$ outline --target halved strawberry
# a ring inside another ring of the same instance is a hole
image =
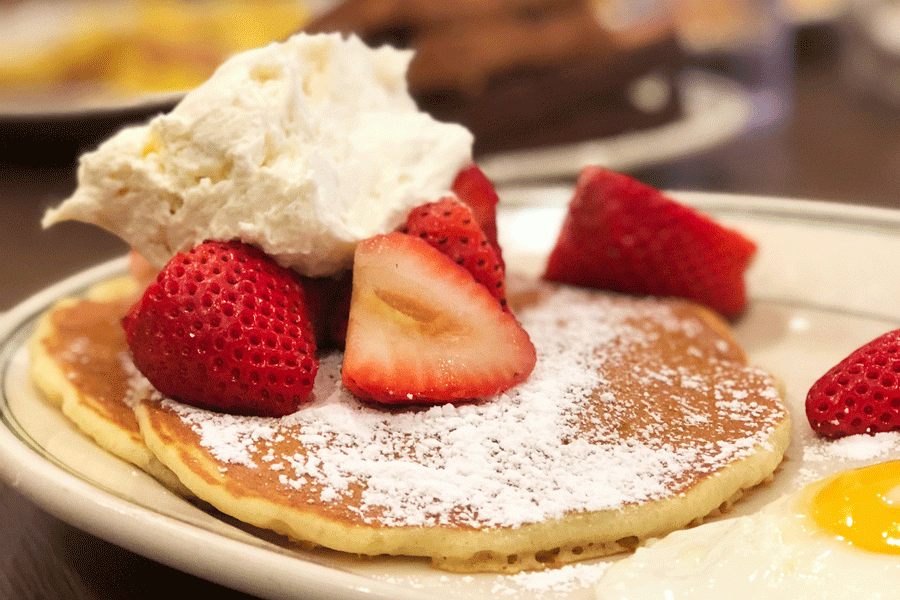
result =
[[[343,380],[346,387],[359,396],[384,403],[425,404],[451,402],[493,396],[527,379],[535,364],[535,350],[528,335],[512,315],[501,308],[492,295],[463,268],[420,238],[396,232],[365,240],[357,245],[354,261],[353,290],[343,366]]]
[[[502,306],[506,309],[505,269],[496,252],[480,228],[470,208],[455,197],[447,197],[439,201],[423,205],[412,210],[401,232],[420,237],[465,268],[496,297]]]
[[[122,321],[135,365],[161,393],[195,406],[231,413],[273,416],[288,414],[309,399],[318,367],[314,338],[304,303],[304,291],[294,273],[278,265],[257,249],[239,242],[205,242],[188,252],[176,255],[164,268]]]
[[[805,405],[807,418],[812,429],[821,436],[834,438],[863,433],[871,434],[890,431],[900,431],[900,329],[887,333],[857,349],[823,375],[809,390]]]
[[[626,176],[598,167],[589,167],[582,172],[556,245],[548,260],[544,278],[555,281],[640,295],[675,296],[691,299],[710,307],[727,317],[735,317],[746,308],[744,273],[756,249],[755,243],[736,231],[723,227],[698,210],[682,205],[654,188]]]
[[[481,229],[489,241],[494,247],[499,261],[503,264],[502,252],[498,240],[496,213],[499,197],[493,184],[477,165],[471,164],[458,174],[452,186],[453,191],[464,203],[470,207]]]

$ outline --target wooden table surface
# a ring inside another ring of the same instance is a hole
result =
[[[827,28],[815,28],[798,38],[798,59],[792,88],[793,110],[780,126],[747,136],[699,156],[636,172],[636,176],[663,187],[815,199],[900,208],[900,111],[860,97],[841,83],[835,49],[837,40]],[[56,280],[126,251],[121,241],[92,227],[67,222],[45,231],[38,224],[46,208],[59,202],[74,187],[73,160],[78,146],[90,143],[118,123],[110,121],[72,125],[64,122],[36,125],[29,135],[19,125],[0,125],[0,219],[4,252],[0,267],[0,312]],[[41,510],[6,484],[0,483],[0,597],[17,599],[150,598],[166,592],[215,593],[219,599],[248,597],[177,571],[117,547],[62,522]]]

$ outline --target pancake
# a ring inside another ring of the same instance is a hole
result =
[[[727,508],[749,488],[769,479],[782,458],[790,436],[789,418],[773,377],[748,363],[723,322],[707,310],[683,301],[633,298],[541,284],[510,294],[511,302],[538,350],[538,363],[529,380],[499,397],[467,404],[397,409],[363,404],[340,385],[340,354],[322,356],[313,401],[292,415],[276,419],[232,416],[201,410],[159,396],[140,376],[130,381],[133,394],[146,396],[134,408],[148,448],[196,495],[224,513],[256,526],[272,529],[304,544],[364,555],[428,556],[436,567],[455,572],[512,572],[545,568],[632,549],[643,539],[659,536]]]
[[[323,356],[312,403],[283,418],[238,417],[197,409],[162,397],[131,365],[119,321],[133,300],[136,285],[126,277],[94,287],[84,298],[63,300],[43,317],[32,339],[34,380],[74,423],[110,452],[142,468],[174,490],[200,498],[226,515],[285,535],[299,543],[363,555],[427,556],[437,568],[459,572],[514,572],[551,567],[633,549],[643,538],[656,537],[727,509],[746,490],[770,478],[788,445],[790,422],[775,381],[767,372],[750,367],[723,320],[704,308],[679,300],[640,299],[538,283],[510,287],[510,302],[537,347],[539,362],[529,380],[500,397],[456,406],[385,408],[362,403],[340,385],[340,353]]]
[[[172,490],[182,495],[191,495],[179,479],[152,454],[145,444],[131,406],[125,402],[128,377],[123,370],[122,353],[125,347],[125,336],[119,321],[136,298],[138,286],[131,277],[122,277],[93,286],[83,298],[68,298],[57,303],[39,319],[29,342],[32,378],[43,395],[61,411],[75,426],[108,452],[144,470]]]

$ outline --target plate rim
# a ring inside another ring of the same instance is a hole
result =
[[[132,97],[115,98],[100,94],[79,96],[57,103],[30,103],[21,99],[10,98],[0,100],[0,122],[14,123],[19,122],[49,121],[85,119],[123,115],[144,111],[170,109],[183,98],[186,92],[182,91],[150,92],[138,94]]]
[[[900,207],[896,208],[810,198],[757,194],[747,194],[703,191],[684,189],[667,189],[662,192],[679,201],[703,210],[745,215],[791,217],[801,220],[829,222],[836,226],[847,225],[883,227],[900,226]],[[527,208],[565,209],[574,191],[574,184],[541,185],[519,184],[512,183],[496,186],[501,200],[499,211],[516,211]],[[544,199],[535,199],[536,194],[544,195]]]

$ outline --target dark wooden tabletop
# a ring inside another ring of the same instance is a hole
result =
[[[842,82],[839,39],[828,25],[801,30],[793,45],[796,58],[791,86],[785,91],[792,100],[790,113],[777,125],[755,132],[703,154],[635,172],[638,177],[661,187],[813,199],[900,208],[900,110],[865,97]],[[121,124],[116,118],[75,123],[0,124],[0,224],[4,253],[0,266],[0,312],[54,281],[126,251],[121,241],[92,227],[67,222],[45,231],[38,224],[44,211],[64,198],[74,186],[74,159],[78,152]],[[248,597],[164,566],[106,542],[50,516],[6,484],[0,483],[0,597],[21,599],[148,598],[177,591],[186,594],[209,592],[220,598]]]

